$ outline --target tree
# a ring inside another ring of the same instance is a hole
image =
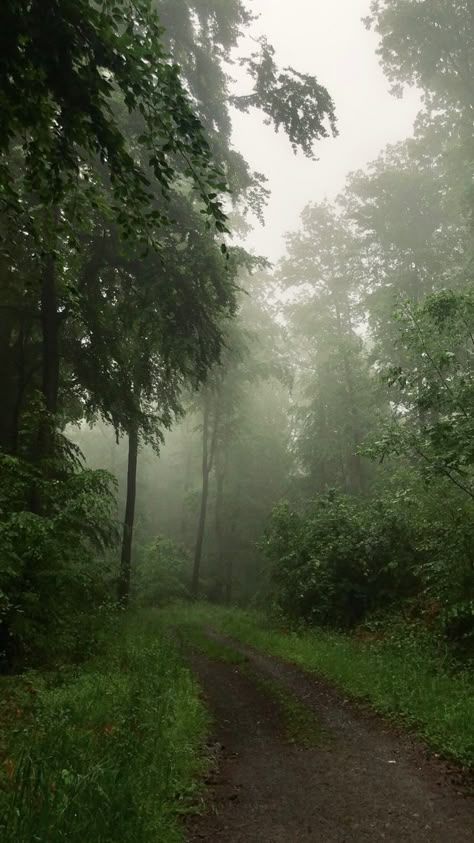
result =
[[[359,304],[362,267],[356,242],[350,229],[337,211],[328,205],[309,205],[303,213],[303,232],[287,235],[288,252],[280,267],[279,277],[282,284],[293,291],[293,300],[287,308],[291,334],[298,341],[295,363],[299,393],[297,398],[295,444],[301,470],[308,479],[310,487],[322,490],[335,484],[347,489],[363,492],[366,486],[365,468],[357,452],[364,439],[371,412],[374,395],[362,342],[356,331],[360,311]]]
[[[215,457],[216,442],[219,422],[219,409],[217,400],[212,401],[212,388],[206,386],[203,395],[202,438],[202,484],[200,506],[194,555],[191,588],[191,595],[193,599],[197,599],[199,595],[200,574],[203,544],[205,532],[209,491],[209,480]]]
[[[401,96],[406,85],[417,85],[423,93],[426,112],[430,120],[441,120],[446,126],[445,136],[448,140],[454,125],[458,146],[458,155],[464,162],[464,172],[472,167],[474,159],[474,148],[472,126],[474,107],[473,59],[474,35],[472,2],[467,0],[372,0],[372,15],[367,18],[366,25],[374,27],[381,39],[378,52],[385,72],[392,83],[394,93]],[[464,187],[471,215],[474,207],[473,188],[471,184]]]
[[[118,106],[140,116],[143,130],[141,145],[148,148],[154,176],[161,190],[167,195],[176,176],[175,155],[182,156],[210,214],[224,220],[219,204],[208,196],[207,189],[223,177],[210,167],[210,150],[179,77],[179,68],[170,61],[162,46],[162,29],[147,0],[105,2],[99,8],[84,0],[73,5],[57,0],[46,17],[41,3],[22,0],[8,0],[2,7],[2,33],[8,34],[2,50],[1,64],[3,121],[0,138],[2,199],[7,208],[20,211],[20,193],[10,161],[11,151],[19,145],[23,162],[24,183],[45,206],[53,206],[77,191],[78,181],[87,181],[91,161],[98,157],[103,165],[102,178],[112,189],[114,215],[127,232],[150,239],[157,222],[166,219],[166,215],[145,213],[154,195],[137,154],[121,129],[117,116]]]
[[[471,292],[459,293],[447,290],[428,296],[420,305],[405,300],[400,306],[399,317],[401,341],[407,357],[406,367],[393,366],[386,371],[388,384],[400,391],[395,409],[395,427],[389,427],[374,449],[381,454],[404,452],[416,461],[422,474],[428,478],[437,476],[446,478],[465,494],[474,499],[472,468],[474,464],[474,431],[473,426],[474,374],[472,363],[472,349],[474,342],[474,298]]]
[[[227,230],[219,196],[226,188],[224,174],[212,164],[210,148],[177,70],[162,48],[162,29],[146,1],[101,4],[55,2],[47,17],[40,3],[9,2],[1,6],[1,29],[10,39],[2,54],[0,95],[5,117],[0,138],[1,268],[7,280],[1,343],[14,365],[4,376],[8,405],[1,445],[18,458],[14,465],[30,479],[31,489],[21,483],[23,510],[39,518],[42,531],[50,529],[56,497],[74,488],[79,496],[81,468],[61,430],[69,419],[76,418],[81,408],[102,408],[125,429],[138,434],[140,423],[152,424],[148,405],[159,395],[169,396],[169,384],[180,372],[170,374],[173,354],[166,363],[166,342],[170,343],[170,330],[157,350],[158,323],[146,337],[152,361],[146,371],[137,348],[153,318],[139,319],[138,307],[145,299],[156,316],[158,303],[149,298],[146,278],[132,271],[140,262],[156,271],[165,231],[170,227],[169,201],[172,195],[192,194],[195,213],[221,234]],[[213,313],[231,309],[232,286],[222,282],[222,252],[209,234],[214,249],[219,252],[219,283],[202,284],[203,317],[196,330],[194,350],[200,345],[215,360],[218,332],[212,330]],[[29,519],[11,518],[7,509],[8,541],[22,546]],[[52,574],[64,560],[62,552],[50,557]],[[25,565],[31,571],[37,554],[32,544]],[[108,348],[99,334],[103,328],[112,342]],[[186,348],[182,355],[191,367],[193,354]],[[21,588],[28,592],[29,576],[21,577]],[[38,578],[40,606],[44,600],[40,585],[47,579]],[[171,415],[168,402],[159,421]],[[205,322],[208,340],[198,335]],[[123,334],[112,333],[112,319]],[[50,493],[48,484],[57,484],[55,497]],[[76,521],[79,544],[81,528]]]
[[[5,30],[14,36],[2,55],[5,130],[0,142],[2,201],[5,211],[2,238],[6,269],[12,281],[7,311],[19,314],[24,327],[24,311],[38,313],[42,351],[42,389],[46,410],[54,415],[58,408],[61,335],[67,322],[77,310],[76,276],[85,240],[95,227],[99,243],[112,220],[117,231],[111,239],[117,249],[125,237],[158,249],[157,232],[170,221],[166,205],[173,184],[184,175],[194,185],[203,205],[203,213],[213,218],[219,230],[225,230],[225,219],[216,191],[226,189],[222,173],[211,166],[209,146],[180,81],[177,67],[169,61],[161,45],[161,29],[147,2],[107,4],[100,10],[84,1],[79,7],[58,2],[47,19],[38,5],[11,1],[3,6]],[[18,406],[25,391],[24,372],[19,372],[16,393],[12,397],[11,428],[4,441],[17,442]],[[134,114],[138,129],[132,137],[125,134],[120,113]],[[31,273],[41,278],[39,294],[35,292]],[[15,321],[4,328],[15,331]],[[25,264],[30,268],[25,277]]]
[[[122,552],[121,599],[126,602],[129,589],[137,458],[140,441],[150,443],[158,453],[164,433],[181,413],[181,391],[186,388],[196,388],[211,365],[218,359],[222,343],[222,329],[219,323],[231,315],[234,307],[236,259],[232,251],[224,255],[216,242],[202,226],[199,215],[185,196],[174,202],[175,226],[163,235],[160,255],[123,254],[112,249],[111,256],[86,277],[88,306],[82,328],[71,341],[72,366],[78,377],[78,391],[83,393],[83,408],[90,418],[98,413],[115,427],[118,435],[124,433],[130,441],[128,495]]]
[[[214,157],[224,168],[228,177],[233,199],[244,213],[250,209],[260,217],[269,193],[265,186],[265,176],[257,172],[251,172],[248,164],[232,144],[231,106],[247,113],[251,108],[260,111],[267,122],[286,133],[294,149],[301,149],[309,158],[313,154],[315,142],[337,133],[334,104],[327,90],[313,77],[299,73],[292,68],[279,69],[273,48],[264,37],[259,38],[253,54],[235,59],[236,50],[245,37],[250,23],[256,19],[247,4],[239,0],[211,0],[207,3],[200,0],[156,0],[156,8],[165,27],[166,44],[181,68],[195,108],[207,131]],[[245,69],[249,88],[244,94],[236,92],[229,70],[236,61]]]
[[[367,26],[373,26],[381,37],[381,43],[378,51],[385,73],[393,84],[395,92],[400,93],[404,85],[417,85],[424,91],[428,105],[437,109],[441,106],[445,108],[467,107],[471,112],[474,107],[473,24],[473,12],[470,0],[380,0],[372,0],[371,16],[366,19]]]
[[[214,497],[215,517],[214,539],[207,540],[214,554],[213,587],[216,594],[224,594],[227,602],[231,600],[237,566],[234,562],[241,545],[252,558],[251,536],[254,530],[249,526],[253,518],[261,523],[263,510],[270,511],[272,500],[268,501],[272,473],[267,463],[268,476],[265,480],[261,475],[268,446],[265,442],[271,427],[264,407],[258,405],[256,395],[271,383],[274,393],[287,374],[281,348],[281,331],[274,321],[266,300],[266,290],[257,286],[266,278],[258,274],[246,284],[250,293],[241,297],[236,319],[229,327],[226,338],[226,350],[218,366],[211,370],[204,389],[199,397],[203,416],[202,481],[198,527],[195,549],[192,596],[198,594],[206,520],[211,489],[210,480],[213,473],[215,481]],[[284,437],[282,465],[285,464],[286,441]],[[247,541],[239,537],[243,531],[249,533]],[[257,495],[251,493],[255,484],[258,488]]]
[[[262,175],[252,173],[237,151],[230,149],[230,107],[259,108],[277,129],[284,128],[293,146],[311,155],[315,141],[335,131],[334,107],[328,92],[311,77],[277,67],[272,48],[262,39],[256,53],[242,60],[248,69],[249,91],[241,98],[234,94],[225,64],[252,17],[241,2],[173,4],[148,0],[54,1],[47,17],[39,0],[7,0],[0,13],[0,30],[8,33],[0,59],[0,99],[4,115],[0,139],[0,270],[5,296],[1,309],[0,344],[8,363],[1,382],[6,406],[0,427],[1,449],[29,465],[32,486],[23,503],[25,510],[47,520],[51,497],[47,492],[47,483],[68,484],[70,474],[83,471],[62,431],[70,421],[102,418],[129,441],[129,477],[119,590],[125,603],[129,589],[137,463],[141,444],[159,450],[165,432],[180,414],[182,390],[199,386],[220,357],[227,321],[235,312],[236,270],[248,258],[222,241],[228,233],[223,197],[231,188],[234,203],[259,213],[267,195]]]

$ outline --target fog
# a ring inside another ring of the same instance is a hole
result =
[[[232,321],[221,323],[223,346],[217,362],[210,366],[198,389],[180,387],[169,418],[157,436],[143,432],[139,446],[133,560],[136,596],[149,603],[166,599],[166,592],[259,605],[276,592],[298,613],[323,611],[314,593],[304,611],[292,588],[307,594],[298,566],[287,571],[281,557],[291,519],[301,518],[303,532],[290,552],[304,555],[304,530],[334,529],[330,525],[348,517],[349,543],[376,522],[381,544],[387,540],[392,502],[400,500],[398,530],[406,517],[412,525],[432,521],[432,496],[419,495],[426,469],[419,457],[434,468],[442,458],[428,434],[444,402],[431,382],[439,370],[431,339],[439,330],[453,360],[460,350],[447,328],[430,324],[431,297],[452,286],[460,297],[468,275],[469,231],[461,163],[467,151],[462,112],[469,114],[470,102],[451,98],[455,79],[448,80],[448,98],[444,90],[444,74],[434,77],[422,54],[430,46],[421,41],[413,60],[407,18],[394,0],[378,13],[379,34],[361,20],[371,12],[369,0],[337,0],[330,4],[296,0],[292,5],[256,0],[251,10],[258,15],[230,50],[231,91],[246,96],[253,85],[247,67],[238,61],[264,45],[258,62],[270,61],[272,82],[289,67],[314,77],[329,90],[336,110],[338,137],[329,132],[330,106],[318,101],[327,135],[315,126],[310,156],[301,137],[295,155],[290,142],[292,123],[303,119],[308,102],[295,105],[299,81],[289,97],[293,114],[274,132],[280,103],[258,98],[246,114],[228,105],[233,147],[254,171],[265,173],[270,194],[264,210],[264,227],[251,212],[245,247],[272,265],[253,264],[248,256],[233,270],[239,287]],[[93,466],[110,468],[120,482],[120,519],[130,498],[130,461],[127,480],[127,436],[115,447],[112,427],[102,429],[110,448],[107,459],[96,428],[83,428],[77,440]],[[446,473],[431,487],[457,507],[456,477],[446,489]],[[361,606],[347,609],[341,623],[353,623],[368,610],[366,587]],[[404,495],[417,488],[418,512],[407,515]],[[323,595],[340,562],[330,566],[320,582]],[[393,582],[394,600],[399,599],[405,585]],[[416,87],[428,67],[424,90]],[[236,191],[239,209],[245,208],[245,199]],[[209,125],[215,125],[215,102]],[[390,26],[398,26],[393,43]],[[354,526],[360,516],[366,527]],[[317,551],[326,559],[326,545]],[[390,89],[398,83],[398,97]]]
[[[68,3],[58,2],[55,24],[13,11],[19,47],[5,54],[5,130],[0,138],[0,267],[2,286],[0,325],[2,408],[0,432],[6,522],[5,638],[32,606],[49,606],[56,602],[51,584],[67,570],[64,588],[72,605],[107,599],[156,605],[178,597],[271,607],[296,621],[351,627],[378,613],[441,602],[453,638],[472,635],[474,487],[473,249],[473,60],[472,3],[461,0],[333,0],[329,2],[253,0],[159,0],[125,3],[115,15],[84,0],[81,27]],[[26,523],[35,553],[35,565],[23,566]],[[37,26],[47,48],[23,53],[23,44],[39,43]],[[58,34],[75,34],[65,57]]]
[[[259,16],[252,26],[252,35],[258,37],[263,31],[277,50],[280,63],[314,75],[329,89],[337,105],[339,138],[322,141],[316,149],[317,162],[309,161],[301,154],[293,154],[283,133],[276,135],[256,112],[246,116],[233,111],[234,143],[255,170],[264,172],[268,179],[272,195],[265,214],[265,227],[256,225],[248,240],[248,245],[257,253],[276,261],[284,253],[284,233],[297,227],[302,209],[309,202],[332,198],[343,188],[347,174],[362,167],[375,158],[383,148],[412,134],[414,121],[420,107],[420,93],[415,89],[406,89],[402,100],[390,94],[390,85],[380,66],[376,51],[379,40],[375,32],[367,30],[362,21],[370,12],[370,0],[334,0],[330,3],[296,0],[290,4],[268,0],[252,0],[252,10]]]
[[[474,689],[474,0],[21,0],[0,0],[0,836],[2,843],[141,843],[183,841],[349,840],[474,841],[472,792]]]

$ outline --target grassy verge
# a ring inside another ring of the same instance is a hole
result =
[[[192,623],[178,622],[177,626],[184,646],[204,654],[208,659],[230,665],[237,669],[251,680],[263,694],[272,699],[278,709],[287,739],[292,743],[296,743],[301,746],[319,745],[321,741],[321,730],[311,711],[291,693],[269,677],[264,676],[250,666],[248,657],[240,652],[227,642],[221,642],[205,634],[196,622]]]
[[[147,613],[120,625],[107,638],[100,656],[78,670],[44,678],[34,675],[4,682],[0,718],[0,838],[3,843],[58,843],[66,840],[70,843],[152,843],[176,843],[183,839],[179,819],[197,798],[196,787],[203,738],[207,727],[206,715],[189,671],[183,665],[172,641],[164,634],[158,615]]]
[[[401,720],[426,740],[438,752],[467,766],[474,767],[474,677],[468,673],[455,672],[426,642],[414,639],[369,643],[359,642],[347,636],[317,630],[300,634],[277,630],[261,614],[198,605],[178,607],[168,610],[168,621],[178,625],[182,623],[206,624],[259,650],[296,664],[307,670],[318,672],[355,697],[369,701],[372,707],[387,716],[393,716]]]

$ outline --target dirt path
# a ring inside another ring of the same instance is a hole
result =
[[[244,668],[213,659],[201,653],[194,654],[193,663],[214,720],[214,739],[218,747],[216,771],[209,785],[209,812],[191,821],[187,840],[214,843],[356,843],[360,841],[387,841],[403,843],[474,843],[474,799],[467,797],[445,765],[427,759],[427,753],[405,736],[399,736],[379,718],[359,710],[325,683],[275,659],[263,656],[232,642],[232,646],[248,659]],[[306,716],[313,722],[315,739],[309,745],[289,742],[283,710],[274,688],[284,688],[290,698],[303,703]],[[227,641],[210,633],[223,644]]]

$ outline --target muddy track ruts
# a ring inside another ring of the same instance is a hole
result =
[[[208,635],[245,655],[249,669],[210,658],[199,652],[192,655],[192,666],[200,683],[213,720],[213,741],[218,748],[215,769],[209,784],[207,812],[188,821],[187,840],[214,843],[353,843],[360,841],[389,841],[393,843],[474,843],[474,803],[446,765],[430,760],[422,746],[406,735],[396,733],[390,724],[361,710],[325,682],[294,667],[207,631]],[[289,741],[278,700],[257,677],[281,686],[304,706],[315,721],[315,734],[321,736],[309,745]]]

